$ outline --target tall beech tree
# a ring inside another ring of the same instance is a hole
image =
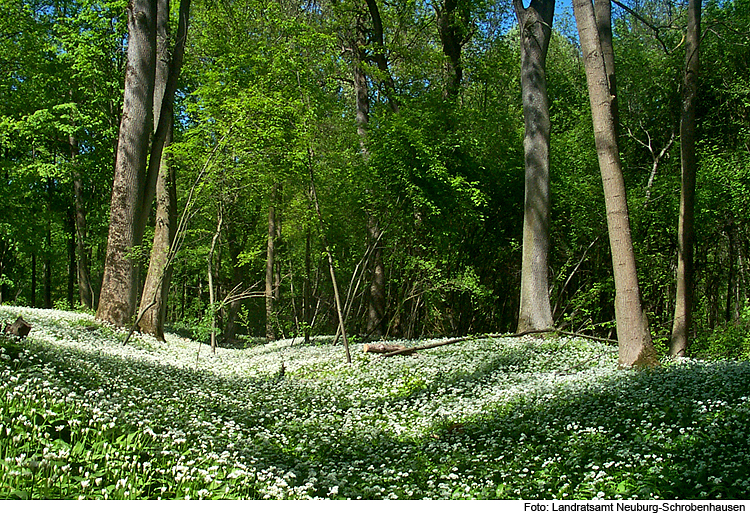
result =
[[[172,143],[174,123],[174,98],[177,80],[181,70],[187,33],[191,0],[180,0],[178,28],[174,48],[170,54],[169,45],[169,0],[158,0],[157,45],[157,57],[154,105],[154,122],[156,126],[149,162],[149,172],[159,170],[156,179],[156,215],[154,236],[148,271],[143,289],[139,311],[139,327],[141,331],[155,336],[158,340],[164,340],[164,328],[171,272],[172,246],[176,233],[177,223],[177,203],[175,171],[163,150]]]
[[[586,74],[598,160],[603,184],[608,228],[614,273],[615,289],[615,313],[619,346],[619,361],[622,366],[650,366],[658,362],[645,315],[642,306],[630,226],[625,184],[620,159],[610,91],[602,48],[596,22],[592,0],[573,0],[573,5]]]
[[[150,203],[145,202],[147,191],[147,162],[149,151],[149,140],[153,125],[153,101],[155,77],[157,0],[130,0],[127,7],[128,25],[128,51],[123,104],[118,139],[110,211],[110,221],[103,279],[96,318],[120,326],[128,325],[134,312],[137,293],[137,273],[134,251],[140,245],[142,237],[141,226],[146,223],[141,217],[149,215]]]
[[[528,8],[524,8],[522,0],[514,0],[514,6],[520,29],[521,61],[521,84],[525,129],[524,146],[525,170],[525,189],[521,284],[518,332],[551,328],[553,324],[549,295],[548,276],[548,260],[550,237],[550,178],[549,174],[550,122],[545,66],[551,34],[554,11],[554,0],[533,0]]]
[[[676,357],[683,356],[687,348],[692,317],[694,282],[694,243],[695,193],[697,168],[696,153],[696,110],[699,74],[700,23],[701,15],[701,0],[688,0],[688,21],[685,52],[686,56],[683,84],[683,93],[680,126],[681,178],[681,193],[678,229],[678,251],[675,310],[670,345],[670,354]],[[728,299],[732,296],[728,292]]]
[[[597,27],[603,55],[610,94],[612,98],[611,105],[615,129],[619,134],[619,102],[617,98],[617,90],[615,70],[613,37],[611,13],[612,4],[610,0],[595,0],[594,4]]]

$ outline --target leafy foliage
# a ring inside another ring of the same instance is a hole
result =
[[[439,35],[435,5],[421,2],[379,3],[384,47],[376,43],[374,20],[363,2],[229,1],[203,0],[194,4],[176,104],[177,128],[171,150],[181,208],[191,201],[184,241],[174,263],[167,324],[188,336],[206,335],[208,316],[215,312],[226,339],[263,335],[266,320],[262,294],[235,303],[221,302],[237,287],[258,293],[265,274],[269,206],[274,205],[278,219],[274,324],[283,336],[334,332],[337,324],[323,241],[327,239],[348,308],[347,328],[355,334],[366,335],[372,266],[367,221],[378,220],[385,273],[385,327],[391,337],[454,335],[514,329],[517,320],[523,192],[523,126],[520,95],[518,33],[509,3],[461,2],[461,32],[468,30],[462,52],[463,81],[455,99],[445,97],[446,58]],[[40,1],[1,0],[0,11],[0,198],[5,207],[0,223],[0,300],[20,305],[75,306],[77,240],[83,239],[96,301],[106,245],[108,209],[127,43],[123,0]],[[621,128],[619,137],[644,304],[658,343],[668,340],[673,309],[678,203],[680,82],[684,60],[682,42],[683,8],[641,1],[638,14],[660,28],[658,34],[628,13],[614,9],[614,29]],[[745,309],[748,285],[747,166],[748,127],[747,0],[706,3],[699,101],[698,243],[696,249],[696,339],[721,328],[733,328]],[[613,287],[602,195],[582,66],[570,19],[558,12],[547,61],[551,115],[552,239],[549,269],[555,324],[614,337]],[[357,135],[352,44],[356,31],[363,31],[369,110],[366,140]],[[209,306],[207,260],[219,210],[224,220],[215,254],[213,276],[218,301]],[[80,183],[88,233],[77,234],[73,215],[75,183]],[[310,202],[310,184],[314,178],[321,207],[322,227]],[[148,242],[134,252],[145,266]]]

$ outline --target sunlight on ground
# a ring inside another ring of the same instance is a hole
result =
[[[701,363],[688,361],[646,372],[618,370],[615,348],[579,339],[481,339],[383,360],[356,347],[351,365],[346,365],[342,346],[332,346],[330,338],[317,338],[310,346],[291,339],[245,349],[217,349],[215,356],[208,346],[168,334],[166,344],[138,334],[123,347],[125,333],[79,313],[1,306],[0,321],[10,321],[21,315],[34,327],[27,341],[0,343],[0,410],[4,426],[0,432],[0,497],[333,498],[740,498],[750,497],[750,368],[747,363]]]

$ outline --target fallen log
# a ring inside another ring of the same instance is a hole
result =
[[[390,352],[384,353],[379,357],[384,358],[400,355],[409,354],[417,351],[431,349],[466,341],[496,338],[518,338],[528,335],[554,333],[574,337],[579,337],[608,343],[617,344],[617,341],[603,338],[570,332],[560,331],[553,328],[548,329],[532,330],[511,334],[487,334],[476,336],[471,336],[456,338],[434,343],[426,344],[397,350]]]
[[[6,324],[3,333],[13,335],[21,338],[25,338],[29,333],[31,329],[31,325],[24,320],[20,315],[15,322],[11,324],[10,323]]]
[[[375,342],[371,343],[365,343],[363,346],[363,351],[373,353],[381,353],[379,354],[394,352],[402,350],[407,347],[396,344],[381,342]]]

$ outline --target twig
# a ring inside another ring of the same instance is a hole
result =
[[[215,154],[224,143],[224,141],[229,135],[238,121],[235,121],[221,140],[216,145],[208,157],[192,186],[188,194],[188,197],[177,226],[176,232],[169,249],[166,263],[159,276],[153,299],[145,309],[141,310],[130,330],[123,342],[123,347],[127,344],[140,323],[145,314],[156,304],[156,297],[158,289],[162,286],[166,275],[166,271],[172,264],[185,239],[187,231],[187,225],[189,221],[193,217],[194,195],[198,187],[206,174]]]
[[[338,285],[336,278],[333,256],[324,229],[324,223],[315,187],[314,174],[312,162],[312,148],[308,146],[309,164],[310,188],[309,196],[315,208],[319,222],[319,227],[328,259],[329,267],[334,293],[335,303],[340,327],[345,349],[347,363],[351,363],[351,358],[348,339],[346,331]]]
[[[554,313],[556,312],[559,306],[562,299],[563,294],[567,288],[570,282],[581,266],[586,258],[587,254],[598,241],[602,237],[599,234],[589,245],[584,252],[583,255],[569,276],[565,282],[558,295],[558,299],[555,305],[553,312]]]

